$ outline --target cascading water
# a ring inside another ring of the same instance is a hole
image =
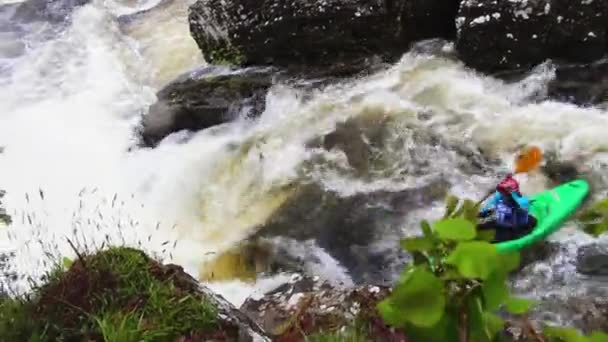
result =
[[[585,156],[588,169],[599,175],[605,164],[608,139],[601,131],[608,120],[603,110],[547,101],[535,101],[554,74],[549,64],[537,68],[526,79],[509,84],[472,72],[450,57],[450,46],[405,54],[399,63],[370,76],[308,93],[281,84],[271,88],[263,115],[255,121],[244,118],[196,134],[183,144],[170,137],[154,149],[137,148],[136,130],[156,91],[175,76],[203,63],[202,56],[189,36],[184,3],[126,5],[97,1],[74,10],[70,19],[48,39],[48,23],[18,23],[3,15],[0,27],[21,25],[25,29],[11,35],[12,44],[1,44],[0,77],[0,188],[8,192],[1,202],[13,219],[0,240],[5,253],[14,253],[7,268],[20,274],[37,276],[48,268],[48,257],[74,256],[66,238],[88,246],[123,242],[155,252],[197,274],[205,262],[250,236],[305,185],[315,184],[325,191],[345,197],[382,191],[394,192],[423,187],[439,179],[446,180],[452,193],[473,198],[481,196],[496,180],[492,173],[472,172],[465,151],[508,161],[520,145],[534,143],[548,149],[557,149],[565,160]],[[312,147],[310,142],[331,132],[347,120],[359,120],[369,127],[378,127],[379,145],[362,138],[369,147],[370,158],[356,171],[343,150]],[[553,266],[547,273],[525,272],[519,280],[534,294],[539,276],[551,282],[569,272],[573,259],[566,251],[559,261],[539,262],[535,268]],[[276,285],[284,276],[260,279],[254,285],[233,281],[213,285],[238,305],[249,291]],[[430,207],[406,209],[398,223],[408,235],[417,231],[415,223],[422,217],[431,219],[440,215],[441,203],[435,200]],[[346,280],[348,276],[340,264],[323,262],[324,267],[311,266],[312,271]],[[587,240],[570,226],[551,238],[574,246]],[[313,244],[294,247],[292,253],[328,261],[331,257]],[[541,174],[524,178],[523,192],[540,190],[546,186]],[[378,236],[375,245],[380,249],[396,243],[394,235]],[[580,281],[573,278],[565,283],[575,286]]]

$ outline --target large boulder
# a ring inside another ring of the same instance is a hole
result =
[[[240,115],[255,117],[264,111],[266,93],[272,82],[272,73],[265,70],[249,70],[219,73],[208,70],[203,70],[177,79],[166,86],[157,93],[158,100],[149,108],[149,112],[144,116],[142,124],[142,136],[145,146],[155,146],[158,142],[171,133],[183,130],[194,132],[229,121]]]
[[[398,0],[324,0],[312,1],[304,0],[286,1],[270,0],[256,1],[234,0],[199,0],[190,7],[189,20],[192,35],[208,61],[212,63],[226,62],[241,65],[266,64],[287,66],[306,65],[356,64],[375,54],[389,59],[398,58],[409,46],[410,42],[419,39],[450,36],[454,31],[454,17],[458,1]]]
[[[456,21],[457,31],[456,48],[462,60],[469,65],[483,71],[493,71],[526,68],[550,59],[578,62],[588,62],[601,58],[606,50],[606,23],[608,15],[608,0],[523,0],[501,1],[465,0],[461,4]]]

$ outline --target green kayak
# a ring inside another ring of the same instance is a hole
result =
[[[573,214],[576,209],[581,205],[589,190],[589,184],[583,180],[575,180],[561,185],[549,190],[542,192],[530,197],[531,202],[530,207],[530,212],[537,220],[537,225],[530,233],[517,239],[501,242],[495,244],[500,252],[518,251],[539,241],[542,240],[560,228],[566,219]]]

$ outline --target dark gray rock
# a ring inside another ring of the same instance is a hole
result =
[[[595,63],[578,65],[564,65],[556,68],[556,77],[548,84],[548,96],[559,101],[568,102],[581,106],[597,105],[608,100],[608,60],[602,60]]]
[[[608,246],[596,243],[579,247],[577,254],[577,271],[580,273],[590,275],[608,275]]]
[[[407,50],[411,42],[417,39],[452,36],[454,31],[454,17],[458,1],[420,0],[318,0],[314,1],[302,0],[289,1],[269,0],[256,1],[238,0],[199,0],[190,7],[189,18],[191,34],[210,63],[228,63],[240,65],[269,65],[284,66],[305,65],[326,66],[334,64],[352,65],[361,63],[371,56],[377,55],[389,60],[394,60]]]
[[[588,62],[601,58],[606,50],[606,23],[608,19],[608,0],[547,0],[525,1],[499,1],[465,0],[461,4],[456,23],[458,29],[456,47],[461,59],[467,64],[482,71],[492,71],[525,68],[538,64],[547,59],[553,59],[574,62]]]
[[[144,116],[142,124],[142,136],[145,146],[155,146],[158,142],[171,133],[183,130],[197,131],[229,121],[240,115],[255,117],[264,111],[266,93],[272,82],[272,72],[264,70],[245,70],[236,72],[222,73],[213,73],[181,77],[169,84],[156,94],[158,99],[150,108],[148,113]]]

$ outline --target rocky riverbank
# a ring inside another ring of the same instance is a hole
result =
[[[460,61],[471,68],[506,80],[519,79],[537,65],[551,60],[556,69],[556,77],[550,81],[544,94],[539,94],[538,101],[549,98],[586,106],[604,102],[608,93],[604,72],[606,62],[602,59],[608,48],[605,36],[608,26],[608,0],[570,2],[557,0],[499,2],[495,1],[455,0],[446,1],[394,0],[353,1],[349,0],[280,2],[271,0],[252,3],[240,0],[197,0],[189,9],[189,25],[191,34],[209,65],[180,76],[157,93],[158,100],[144,117],[141,132],[143,146],[154,146],[169,134],[176,132],[194,132],[240,118],[256,118],[264,111],[266,95],[271,87],[282,84],[313,89],[358,77],[379,70],[396,61],[423,40],[438,39],[453,45],[446,57]]]
[[[599,59],[606,53],[607,47],[605,34],[608,29],[608,0],[586,0],[496,1],[459,0],[441,1],[415,0],[388,0],[354,1],[350,0],[294,1],[287,3],[275,0],[268,0],[253,3],[241,0],[200,0],[190,7],[189,18],[191,34],[210,63],[228,63],[236,65],[270,65],[279,66],[353,64],[372,56],[393,60],[408,50],[413,42],[430,38],[441,38],[455,40],[458,55],[466,64],[483,71],[494,71],[527,68],[549,59],[587,63]]]
[[[184,272],[182,268],[174,265],[164,265],[135,249],[113,247],[91,254],[79,255],[74,262],[64,260],[62,264],[56,266],[28,296],[16,300],[5,296],[0,302],[0,336],[6,341],[40,340],[47,341],[69,338],[102,341],[174,340],[179,341],[278,341],[282,342],[326,340],[416,342],[402,329],[395,329],[386,324],[376,306],[395,290],[390,287],[378,285],[343,286],[332,285],[315,277],[293,274],[291,280],[259,297],[247,299],[238,309]],[[576,327],[586,332],[607,328],[602,323],[608,314],[608,305],[599,301],[568,303],[573,310],[579,310],[583,315]],[[524,341],[527,327],[520,318],[507,318],[502,334],[509,341]]]

